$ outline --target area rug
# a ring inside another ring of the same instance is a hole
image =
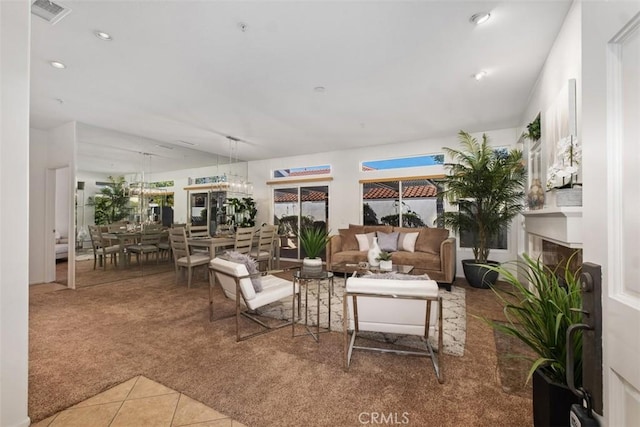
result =
[[[452,286],[452,291],[448,291],[441,289],[440,294],[443,299],[443,341],[444,353],[455,356],[463,356],[466,338],[466,315],[465,292],[463,288]],[[334,292],[331,299],[331,321],[330,330],[339,332],[343,331],[343,304],[344,287],[342,279],[336,278],[334,285]],[[423,347],[419,337],[381,333],[365,333],[365,337],[389,343],[410,347]],[[278,319],[292,319],[292,303],[290,299],[285,299],[259,309],[258,314]],[[309,285],[309,299],[308,322],[312,325],[316,324],[318,310],[317,303],[317,286]],[[320,296],[320,326],[326,326],[328,321],[329,299],[326,287],[322,285]],[[430,338],[432,346],[437,350],[438,334],[436,329],[436,335]],[[302,312],[305,313],[305,301],[302,297]]]

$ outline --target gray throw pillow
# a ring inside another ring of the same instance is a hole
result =
[[[251,275],[259,273],[256,260],[245,254],[240,253],[235,251],[225,251],[221,258],[229,261],[245,265],[247,272]],[[261,275],[250,277],[253,287],[256,293],[260,293],[263,289],[261,281]]]
[[[394,252],[398,250],[398,239],[399,233],[397,232],[386,233],[377,231],[377,235],[378,239],[378,244],[381,250],[387,252]]]

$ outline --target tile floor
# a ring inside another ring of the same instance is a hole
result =
[[[32,425],[32,427],[123,427],[127,426],[134,427],[148,426],[159,427],[164,426],[171,427],[176,426],[205,427],[242,427],[243,425],[191,398],[143,376],[138,376],[129,380],[58,413],[46,419]]]

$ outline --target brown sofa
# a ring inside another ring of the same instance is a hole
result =
[[[327,247],[327,267],[330,271],[332,264],[343,263],[355,263],[367,261],[367,251],[360,251],[355,235],[376,232],[390,233],[394,231],[402,233],[419,232],[414,252],[402,251],[392,252],[392,260],[394,264],[413,265],[416,269],[415,274],[428,274],[431,279],[446,285],[447,290],[451,290],[451,285],[455,278],[456,264],[456,251],[455,238],[449,236],[449,230],[437,228],[406,228],[381,225],[373,226],[350,225],[348,229],[340,229],[338,235],[332,236]]]

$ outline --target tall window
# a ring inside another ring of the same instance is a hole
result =
[[[306,256],[302,248],[298,245],[297,233],[301,227],[314,226],[328,228],[328,211],[329,207],[328,186],[324,185],[313,186],[309,185],[274,189],[274,224],[278,225],[278,230],[281,240],[281,250],[280,254],[281,258],[300,259]],[[321,256],[324,261],[324,252]]]
[[[412,180],[400,180],[369,182],[363,183],[362,201],[363,205],[363,225],[375,225],[379,224],[408,227],[442,227],[442,200],[436,196],[439,190],[437,181],[429,179],[416,179]]]

